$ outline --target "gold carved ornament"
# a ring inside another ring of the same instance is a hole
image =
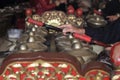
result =
[[[36,60],[38,61],[31,62],[27,61],[21,62],[15,62],[8,65],[1,76],[0,75],[1,79],[2,80],[28,80],[26,79],[35,80],[40,80],[38,79],[45,80],[62,80],[64,79],[69,80],[69,79],[73,80],[77,80],[81,77],[73,66],[73,65],[70,64],[65,62],[58,62],[60,61],[54,62],[48,62],[41,60]]]
[[[30,61],[18,62],[14,62],[8,65],[5,69],[3,73],[1,74],[0,79],[3,80],[28,80],[26,79],[33,80],[91,80],[89,79],[96,80],[109,80],[110,76],[107,72],[100,70],[96,69],[88,71],[85,75],[85,76],[80,75],[77,71],[74,66],[69,63],[65,62],[61,62],[59,61],[53,62],[51,61],[47,62],[43,60],[37,60],[35,61]]]
[[[66,15],[64,12],[60,11],[47,11],[45,12],[40,16],[36,14],[35,14],[31,17],[35,20],[40,21],[46,24],[57,27],[58,26],[65,24],[71,24],[75,26],[81,26],[84,22],[84,21],[81,17],[77,17],[74,15]]]

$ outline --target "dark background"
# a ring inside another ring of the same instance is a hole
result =
[[[0,8],[4,8],[6,6],[13,6],[24,2],[28,2],[30,0],[0,0]]]

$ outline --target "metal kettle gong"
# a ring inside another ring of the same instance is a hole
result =
[[[101,16],[94,14],[92,15],[88,15],[86,19],[87,21],[88,26],[96,28],[101,27],[105,27],[105,26],[107,23],[107,21]]]

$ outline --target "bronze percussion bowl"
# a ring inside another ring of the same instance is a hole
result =
[[[88,26],[96,28],[101,27],[105,27],[105,26],[107,23],[107,21],[101,16],[95,14],[93,15],[88,15],[86,19],[87,21]]]

